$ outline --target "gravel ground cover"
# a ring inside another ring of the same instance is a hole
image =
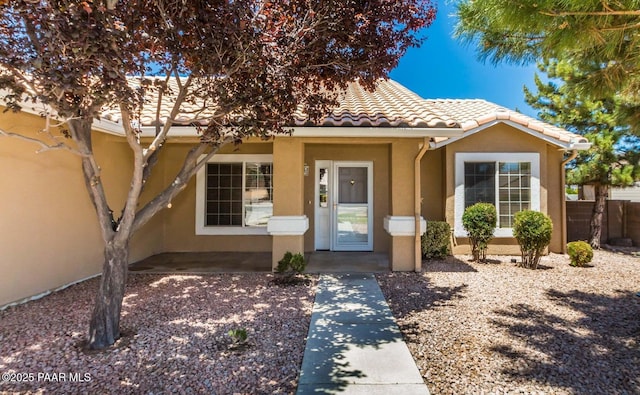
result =
[[[316,279],[309,285],[277,286],[270,283],[272,275],[258,273],[234,275],[155,275],[139,274],[130,276],[123,307],[121,326],[124,335],[113,348],[102,352],[89,352],[83,349],[90,313],[97,284],[96,279],[81,283],[41,299],[0,311],[0,371],[3,375],[0,384],[0,393],[101,394],[113,393],[178,394],[204,393],[209,394],[267,394],[292,393],[296,389],[314,297]],[[248,333],[248,341],[245,347],[234,347],[228,330],[244,328]]]
[[[490,263],[469,263],[470,257],[461,256],[425,263],[423,273],[394,273],[378,275],[378,280],[429,389],[434,394],[640,394],[640,296],[640,257],[596,250],[591,267],[577,268],[569,266],[567,256],[554,254],[544,257],[537,271],[516,267],[508,257],[489,257]]]

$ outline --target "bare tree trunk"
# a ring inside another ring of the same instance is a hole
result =
[[[122,244],[111,241],[107,243],[104,253],[105,258],[100,286],[96,297],[95,304],[90,323],[88,348],[92,349],[103,349],[113,344],[120,336],[120,314],[125,290],[129,250],[126,243]]]
[[[608,194],[608,185],[598,184],[595,185],[595,199],[594,210],[593,208],[590,224],[590,229],[589,244],[595,249],[600,249],[600,242],[602,231],[602,220]]]

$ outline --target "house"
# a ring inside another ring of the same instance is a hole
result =
[[[494,201],[499,211],[499,227],[488,253],[520,254],[510,229],[515,212],[529,208],[549,214],[555,226],[550,251],[562,252],[565,245],[564,186],[564,153],[588,147],[588,142],[579,136],[483,100],[425,100],[394,81],[381,81],[374,93],[367,92],[355,83],[341,96],[340,105],[318,125],[310,124],[302,113],[297,113],[293,136],[279,136],[269,142],[250,139],[213,157],[168,208],[157,215],[132,241],[130,258],[133,262],[160,252],[207,251],[271,251],[274,263],[287,251],[370,251],[388,253],[392,271],[420,270],[421,262],[415,248],[427,220],[446,220],[454,227],[457,244],[454,253],[470,252],[460,218],[465,207],[477,201]],[[78,158],[69,152],[53,151],[33,154],[39,147],[22,139],[0,138],[0,209],[1,217],[0,306],[100,273],[102,246],[93,208],[87,196]],[[132,158],[121,131],[117,113],[106,112],[95,124],[94,143],[96,155],[102,166],[102,178],[111,202],[123,202],[128,188]],[[174,177],[190,143],[197,139],[194,127],[176,125],[153,176],[144,188],[148,198]],[[36,113],[5,113],[0,116],[0,129],[36,135],[45,122]],[[153,135],[154,107],[143,120],[143,134]]]
[[[609,200],[627,200],[633,202],[640,202],[640,181],[633,184],[635,185],[625,188],[620,188],[618,187],[610,188],[609,193]]]

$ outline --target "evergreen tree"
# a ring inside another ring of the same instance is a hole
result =
[[[545,84],[537,74],[535,78],[537,93],[533,93],[525,87],[525,98],[528,104],[539,110],[538,116],[548,122],[585,136],[592,144],[591,149],[581,152],[572,163],[567,175],[567,183],[581,185],[591,184],[595,187],[595,203],[590,223],[590,236],[589,243],[595,248],[600,248],[600,243],[602,218],[609,190],[611,186],[622,187],[629,186],[640,179],[640,165],[639,160],[640,138],[632,134],[630,126],[618,124],[620,107],[618,100],[604,99],[597,100],[582,94],[566,82],[582,78],[585,72],[576,68],[567,62],[552,61],[538,64],[539,69],[552,80]]]
[[[626,116],[625,121],[640,125],[640,0],[593,1],[575,0],[485,0],[481,1],[459,0],[458,5],[459,22],[456,28],[456,36],[476,45],[481,58],[490,60],[496,63],[504,61],[527,63],[543,60],[561,59],[584,71],[589,71],[578,78],[566,82],[583,95],[588,94],[597,99],[617,95],[620,102],[619,114]]]

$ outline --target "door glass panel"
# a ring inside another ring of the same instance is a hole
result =
[[[337,209],[337,240],[339,244],[359,244],[368,242],[368,206],[355,206],[357,207],[339,205]]]
[[[356,203],[365,204],[368,202],[367,167],[340,167],[338,176],[339,186],[338,203]]]
[[[318,182],[319,182],[318,188],[319,198],[319,206],[324,208],[328,207],[328,177],[329,173],[327,168],[319,168],[319,178]]]

